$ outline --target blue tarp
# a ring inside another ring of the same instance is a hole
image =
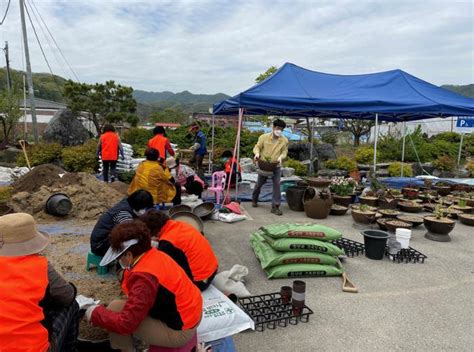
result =
[[[285,63],[279,70],[264,81],[231,98],[215,104],[213,108],[213,114],[237,114],[239,108],[244,108],[244,113],[258,115],[305,116],[333,118],[374,119],[375,113],[379,113],[379,120],[396,122],[417,120],[437,117],[460,116],[474,116],[474,100],[433,85],[401,70],[395,70],[377,73],[356,75],[341,75],[322,73],[308,70],[290,63]]]

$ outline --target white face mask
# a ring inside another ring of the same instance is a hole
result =
[[[282,131],[280,130],[274,130],[273,132],[276,137],[280,137],[282,135]]]
[[[145,209],[141,209],[137,211],[135,210],[134,209],[134,213],[138,216],[144,215],[145,214],[147,210]]]

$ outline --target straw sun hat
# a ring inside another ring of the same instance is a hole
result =
[[[0,216],[0,256],[24,256],[38,253],[45,249],[49,243],[49,235],[41,233],[37,230],[34,218],[30,215],[25,213],[15,213],[2,216]]]

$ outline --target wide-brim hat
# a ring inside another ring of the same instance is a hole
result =
[[[106,253],[102,259],[100,263],[100,266],[105,266],[109,264],[120,257],[125,251],[133,245],[139,243],[138,239],[131,239],[127,241],[126,241],[121,244],[121,248],[117,250],[115,250],[111,247],[110,246]]]
[[[171,169],[176,167],[177,164],[175,158],[173,157],[168,157],[166,160],[166,166]]]
[[[38,253],[44,250],[48,245],[50,241],[49,234],[38,232],[34,218],[30,214],[24,213],[14,213],[0,216],[0,256],[24,256]]]

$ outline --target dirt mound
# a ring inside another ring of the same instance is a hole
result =
[[[42,186],[51,186],[60,179],[59,174],[63,174],[66,172],[58,166],[51,164],[44,164],[35,167],[29,172],[25,175],[21,176],[17,181],[13,183],[14,193],[23,192],[35,192],[39,190]]]
[[[123,182],[119,181],[115,181],[115,182],[109,184],[109,188],[110,187],[127,196],[128,192],[129,185]]]
[[[62,178],[58,177],[53,179],[53,182],[46,182],[42,185],[35,182],[35,187],[30,187],[31,191],[16,191],[12,197],[10,203],[13,208],[16,212],[26,212],[31,214],[37,218],[50,218],[50,216],[44,212],[46,202],[53,193],[65,193],[71,200],[73,207],[67,218],[90,219],[95,219],[112,206],[122,199],[124,195],[100,181],[92,175],[85,173],[66,173]]]

